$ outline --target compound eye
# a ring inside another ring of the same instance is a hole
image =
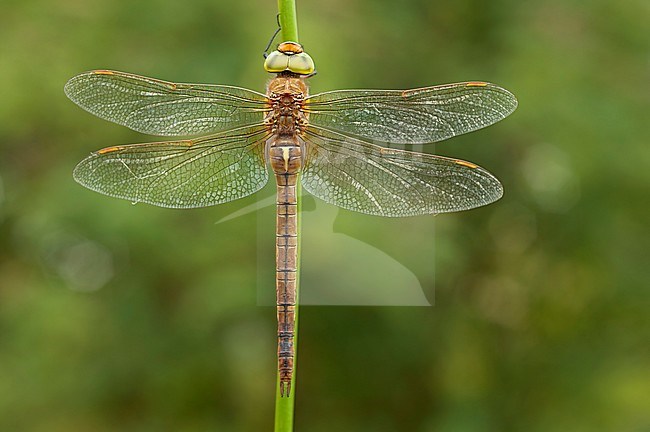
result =
[[[315,68],[314,62],[310,56],[307,53],[303,52],[302,53],[291,55],[293,56],[288,57],[288,68],[291,72],[302,75],[308,75],[314,72]]]
[[[264,68],[267,72],[274,73],[279,73],[284,71],[289,68],[289,56],[278,51],[272,51],[266,58],[264,64]]]

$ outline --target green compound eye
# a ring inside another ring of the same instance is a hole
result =
[[[308,75],[314,72],[315,68],[313,60],[308,54],[303,51],[301,46],[294,42],[284,42],[278,46],[278,50],[271,52],[265,60],[264,67],[267,72],[274,73],[280,73],[286,71],[301,75]]]
[[[308,75],[314,72],[315,67],[314,63],[312,59],[307,53],[305,52],[289,56],[288,60],[288,68],[291,72],[303,75]]]
[[[264,64],[264,68],[267,72],[274,73],[279,73],[289,69],[289,56],[285,54],[278,51],[272,51],[266,58]]]

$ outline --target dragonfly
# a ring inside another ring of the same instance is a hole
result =
[[[97,116],[145,134],[182,137],[174,141],[108,146],[91,154],[77,165],[72,175],[81,185],[106,195],[168,208],[195,208],[220,204],[251,195],[267,184],[271,170],[277,186],[276,271],[279,394],[289,396],[293,379],[296,290],[298,184],[321,200],[345,209],[371,215],[399,217],[464,211],[491,203],[503,196],[502,185],[491,173],[469,161],[400,149],[396,145],[433,143],[491,125],[512,113],[518,105],[512,93],[492,83],[474,81],[406,90],[334,90],[310,96],[307,81],[315,72],[314,62],[299,43],[287,41],[282,43],[265,58],[264,69],[273,75],[264,94],[241,87],[219,85],[174,83],[111,70],[95,70],[72,77],[65,86],[65,93],[77,105]]]

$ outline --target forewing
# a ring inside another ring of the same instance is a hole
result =
[[[208,206],[230,201],[247,196],[261,189],[268,182],[268,174],[265,164],[264,153],[268,132],[262,128],[245,128],[193,140],[139,144],[109,147],[95,152],[78,164],[74,171],[74,179],[87,188],[110,196],[172,208],[191,208]]]
[[[71,78],[65,86],[65,92],[69,98],[84,109],[97,116],[143,133],[167,136],[191,135],[218,132],[248,125],[261,124],[266,106],[266,99],[264,95],[244,88],[216,85],[190,84],[178,84],[121,72],[99,70],[84,73]]]
[[[481,167],[466,161],[427,154],[385,148],[311,126],[303,136],[308,150],[301,182],[307,191],[327,202],[346,209],[368,214],[395,217],[452,212],[471,209],[499,200],[503,193],[501,185],[497,179]]]
[[[308,99],[305,110],[309,112],[310,123],[323,128],[368,139],[389,143],[419,144],[439,141],[488,126],[504,118],[514,111],[517,105],[517,100],[510,92],[493,84],[481,82],[467,82],[409,90],[347,90],[327,92],[315,95]]]

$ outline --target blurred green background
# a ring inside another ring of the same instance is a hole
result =
[[[647,1],[477,1],[302,0],[298,6],[301,41],[316,62],[319,74],[311,80],[313,92],[342,88],[410,88],[472,79],[498,83],[517,95],[521,106],[511,117],[493,127],[437,145],[436,152],[477,162],[501,178],[506,195],[494,205],[459,214],[391,220],[339,211],[320,202],[313,214],[333,214],[334,223],[304,231],[304,275],[338,271],[321,265],[317,256],[328,254],[328,237],[344,234],[383,251],[414,274],[433,307],[310,306],[301,308],[296,425],[297,431],[650,431],[648,190],[650,186],[648,26],[650,11]],[[137,205],[92,193],[72,181],[72,167],[91,151],[113,144],[148,141],[153,139],[93,117],[65,98],[62,85],[73,75],[93,68],[110,68],[174,81],[231,84],[263,91],[267,78],[260,55],[275,27],[276,1],[6,0],[0,16],[0,416],[0,431],[266,431],[272,429],[275,375],[275,313],[272,307],[258,306],[258,290],[273,292],[273,269],[260,265],[260,256],[273,257],[273,231],[259,212],[215,224],[219,220],[274,193],[272,184],[254,197],[211,208],[181,211]],[[361,256],[344,256],[345,261],[363,263],[363,272],[381,271]]]

